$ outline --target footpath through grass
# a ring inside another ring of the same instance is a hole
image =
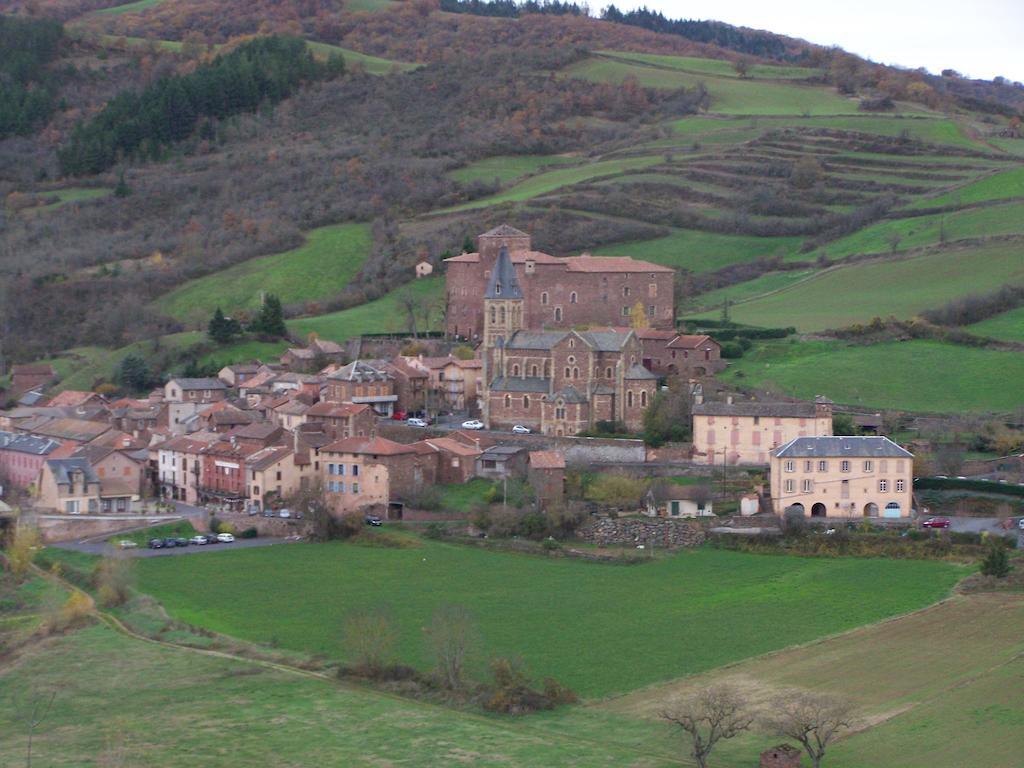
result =
[[[751,555],[705,549],[665,557],[639,566],[622,566],[492,552],[456,545],[426,541],[413,549],[384,549],[337,543],[233,551],[202,558],[152,558],[139,562],[139,588],[160,600],[175,618],[242,638],[342,658],[341,629],[345,615],[353,609],[388,606],[401,630],[400,659],[423,669],[430,665],[422,632],[437,606],[451,602],[468,607],[478,622],[487,656],[520,655],[537,676],[554,676],[587,697],[607,695],[696,672],[922,607],[944,596],[963,572],[960,567],[938,562],[805,558]]]
[[[324,227],[308,232],[304,245],[290,251],[254,258],[205,277],[190,281],[156,301],[157,308],[169,315],[186,322],[195,322],[210,318],[219,305],[226,314],[258,308],[262,293],[276,294],[285,304],[328,299],[343,290],[359,272],[369,255],[372,245],[372,238],[367,224],[351,223]]]

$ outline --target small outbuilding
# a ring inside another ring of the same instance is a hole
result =
[[[801,768],[802,754],[801,750],[789,744],[781,744],[761,752],[759,764],[760,768]]]

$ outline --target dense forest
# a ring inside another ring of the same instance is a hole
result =
[[[523,14],[572,15],[587,15],[587,9],[574,2],[562,2],[558,0],[544,0],[540,2],[529,0],[518,2],[514,0],[440,0],[440,10],[453,13],[466,13],[483,16],[518,18]]]
[[[112,166],[122,157],[137,159],[159,159],[167,145],[186,139],[202,118],[219,119],[256,109],[262,102],[276,103],[287,97],[302,83],[336,76],[344,70],[344,60],[335,54],[324,64],[317,63],[301,38],[265,37],[244,43],[229,53],[199,66],[192,74],[162,78],[139,93],[125,92],[112,99],[97,116],[76,128],[69,144],[59,152],[61,172],[66,175],[96,174]],[[207,124],[203,128],[212,137],[214,129]]]
[[[56,105],[56,75],[47,68],[56,56],[63,34],[62,24],[53,20],[0,16],[0,104],[0,139],[10,135],[25,135],[35,130],[49,119]]]

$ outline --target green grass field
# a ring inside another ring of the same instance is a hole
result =
[[[59,199],[54,202],[23,209],[23,213],[32,214],[54,210],[70,203],[84,202],[108,196],[114,190],[106,187],[73,187],[38,193],[44,197],[55,196]]]
[[[797,237],[760,237],[737,235],[726,235],[700,231],[677,229],[670,236],[644,241],[629,242],[602,247],[595,250],[595,254],[631,256],[663,265],[699,272],[714,270],[730,264],[756,260],[760,258],[776,256],[786,257],[794,253],[804,239]]]
[[[901,766],[927,768],[957,768],[971,764],[1007,768],[1018,764],[1024,713],[1019,688],[1024,679],[1022,631],[1024,627],[1024,600],[1019,596],[980,595],[957,598],[909,616],[869,627],[802,648],[793,649],[691,679],[643,690],[609,703],[602,708],[615,713],[654,719],[658,710],[692,689],[713,682],[727,682],[742,687],[756,707],[767,708],[773,694],[792,688],[822,689],[851,700],[870,727],[842,739],[827,753],[826,766]],[[743,754],[756,754],[765,736],[754,732],[722,745],[716,764],[742,765]]]
[[[325,43],[307,40],[307,47],[316,55],[320,57],[327,57],[333,54],[341,54],[344,58],[346,67],[359,67],[365,70],[368,74],[377,75],[385,75],[397,71],[408,71],[416,68],[420,65],[398,61],[365,54],[351,49]]]
[[[680,56],[635,53],[623,51],[597,51],[598,55],[614,59],[700,74],[714,75],[723,77],[740,78],[732,61]],[[805,67],[750,64],[745,77],[749,79],[804,79],[821,74],[820,70]]]
[[[966,327],[966,330],[979,335],[1007,341],[1024,342],[1024,306],[1014,309],[987,319]]]
[[[143,547],[151,538],[190,538],[197,533],[191,522],[184,520],[171,522],[128,533],[117,534],[108,538],[107,541],[115,544],[123,540],[132,541]]]
[[[886,220],[828,244],[819,251],[834,259],[860,253],[885,253],[892,250],[894,237],[898,238],[895,249],[901,250],[937,244],[944,238],[948,242],[965,238],[973,238],[1005,234],[1024,233],[1024,201],[1000,205],[968,209],[947,213],[903,219]]]
[[[1024,376],[1024,356],[1016,352],[990,350],[923,340],[845,347],[837,342],[786,342],[757,344],[742,359],[732,361],[724,379],[747,385],[754,385],[806,399],[822,394],[840,403],[870,407],[926,412],[1011,412],[1024,405],[1024,390],[1014,384]]]
[[[400,304],[403,296],[412,296],[417,301],[417,316],[421,315],[423,309],[430,308],[430,323],[424,324],[421,317],[419,331],[436,330],[442,326],[442,314],[438,306],[444,295],[444,278],[435,276],[418,280],[394,291],[377,300],[348,309],[322,315],[296,319],[288,322],[289,331],[303,337],[313,330],[322,338],[337,341],[342,341],[362,333],[406,332],[408,328],[407,310]]]
[[[687,316],[694,311],[719,307],[727,300],[733,303],[746,300],[786,288],[815,274],[816,269],[807,269],[782,272],[770,272],[754,279],[698,295],[685,302],[681,302],[680,316]]]
[[[470,512],[475,505],[485,503],[485,497],[494,485],[492,481],[482,478],[475,478],[465,483],[460,484],[442,485],[437,487],[442,496],[444,509],[460,512]]]
[[[163,0],[136,0],[135,2],[131,2],[124,4],[98,10],[94,13],[98,15],[120,15],[126,13],[133,13],[145,10],[156,6],[163,2]]]
[[[995,199],[1024,197],[1024,167],[1018,167],[1011,170],[1006,170],[970,183],[936,197],[921,198],[912,204],[911,208],[928,208],[949,205],[966,205]]]
[[[498,194],[476,200],[448,209],[449,212],[490,206],[504,202],[521,201],[551,192],[559,188],[572,185],[594,178],[622,173],[626,171],[649,167],[662,161],[662,158],[655,156],[644,156],[618,159],[603,160],[569,168],[553,170],[533,176]]]
[[[533,174],[549,165],[562,164],[571,164],[577,161],[573,157],[565,155],[507,155],[486,158],[449,172],[448,176],[463,185],[477,181],[490,182],[496,179],[501,185],[505,185],[522,177]]]
[[[595,82],[618,83],[629,77],[635,78],[639,85],[646,87],[671,89],[692,88],[703,82],[711,96],[710,112],[726,114],[761,115],[810,115],[855,114],[858,110],[858,101],[840,96],[833,91],[817,86],[806,86],[776,82],[750,80],[693,73],[598,57],[590,57],[561,70],[566,76],[590,80]]]
[[[876,261],[851,264],[824,271],[773,294],[735,305],[732,310],[732,320],[743,324],[768,327],[793,326],[804,332],[844,327],[869,321],[874,317],[894,317],[907,319],[928,308],[935,308],[963,295],[994,290],[1005,284],[1024,284],[1024,265],[1019,242],[997,242],[985,246],[944,249],[894,261]]]
[[[359,272],[370,253],[372,241],[368,225],[350,223],[323,227],[309,232],[303,245],[290,251],[254,258],[211,275],[190,281],[156,301],[155,306],[163,312],[182,321],[194,323],[207,320],[219,305],[227,314],[243,310],[253,310],[259,307],[262,293],[276,294],[285,304],[328,299],[343,290]]]
[[[428,664],[421,632],[435,607],[445,602],[465,604],[476,616],[488,655],[519,654],[538,675],[554,675],[586,696],[602,696],[691,673],[921,607],[943,596],[963,571],[944,563],[873,560],[824,560],[748,555],[712,550],[688,552],[632,567],[506,554],[425,541],[418,548],[389,550],[340,544],[292,546],[245,550],[185,558],[154,558],[139,562],[140,589],[157,597],[173,615],[188,622],[250,640],[266,642],[275,637],[282,647],[342,657],[338,631],[348,610],[386,604],[403,630],[399,650],[404,661],[423,667]],[[305,588],[312,582],[321,586],[313,592]],[[271,592],[257,585],[275,583]],[[841,592],[842,601],[828,599]]]

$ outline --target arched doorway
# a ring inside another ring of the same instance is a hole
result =
[[[813,505],[811,509],[811,517],[825,517],[827,513],[827,508],[823,503],[819,502]]]
[[[699,366],[692,369],[695,376],[706,376],[708,371],[703,367]]]
[[[789,513],[796,514],[805,515],[805,509],[802,503],[795,503],[786,508],[785,513]]]
[[[872,502],[865,504],[863,511],[863,517],[877,517],[879,513],[878,506]]]
[[[893,501],[886,504],[884,511],[884,517],[888,518],[899,517],[901,516],[901,505],[897,502]]]

